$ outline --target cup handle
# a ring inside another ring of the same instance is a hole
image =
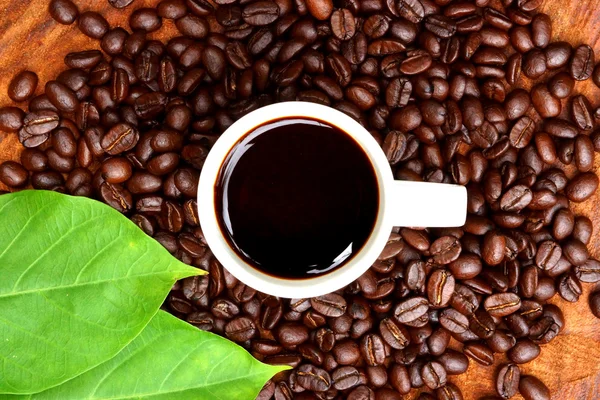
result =
[[[424,182],[403,181],[390,182],[390,194],[388,198],[388,217],[394,226],[415,227],[454,227],[463,226],[466,220],[467,208],[467,192],[465,187],[460,185]]]

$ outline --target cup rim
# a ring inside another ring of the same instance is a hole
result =
[[[363,274],[376,260],[387,242],[392,225],[386,215],[387,196],[389,196],[389,188],[394,179],[386,158],[378,143],[364,127],[347,115],[330,107],[314,103],[294,101],[271,104],[252,111],[233,123],[219,138],[211,149],[203,166],[199,180],[197,201],[200,224],[205,238],[213,254],[222,265],[240,281],[257,290],[275,296],[287,298],[303,298],[320,296],[337,290],[351,283]],[[285,279],[266,274],[256,269],[247,263],[230,247],[219,226],[216,213],[214,189],[223,163],[233,147],[249,132],[258,126],[271,120],[291,117],[303,117],[315,119],[335,126],[348,134],[363,150],[371,161],[377,180],[379,191],[379,199],[377,219],[368,239],[361,249],[346,264],[323,275],[301,279]]]

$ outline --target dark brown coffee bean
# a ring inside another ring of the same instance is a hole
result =
[[[338,39],[343,40],[348,40],[353,37],[356,31],[356,25],[354,17],[351,12],[347,9],[338,9],[333,12],[330,19],[332,32]]]
[[[465,345],[463,349],[463,353],[478,363],[485,366],[491,366],[494,362],[494,353],[485,344],[476,342],[470,342]]]
[[[109,24],[103,16],[96,12],[90,11],[82,13],[79,17],[78,22],[78,26],[81,32],[87,36],[94,39],[101,39],[108,32],[109,28]]]
[[[499,371],[496,380],[496,385],[495,385],[497,393],[504,399],[509,399],[515,395],[518,391],[520,378],[520,371],[518,366],[514,364],[505,364]]]
[[[495,352],[500,353],[504,353],[514,346],[516,344],[516,340],[514,336],[507,331],[497,330],[494,333],[486,342],[491,349]]]
[[[535,47],[535,44],[533,43],[531,30],[525,27],[518,26],[512,29],[510,35],[511,42],[514,48],[521,53],[525,53],[529,51]]]
[[[27,184],[29,176],[28,172],[23,166],[16,162],[12,161],[4,161],[0,166],[0,182],[4,183],[7,187],[15,188],[23,186]]]
[[[47,140],[49,133],[59,125],[59,117],[57,113],[53,111],[39,111],[37,112],[33,112],[26,114],[23,120],[23,127],[19,132],[19,137],[22,143],[27,147],[35,147]],[[45,139],[37,138],[38,136],[45,137]],[[29,145],[23,142],[32,142]]]
[[[487,339],[491,337],[494,333],[496,328],[495,323],[493,319],[490,314],[482,310],[479,310],[474,313],[468,317],[469,323],[469,328],[474,334],[483,339]]]
[[[425,10],[420,0],[401,0],[397,2],[388,2],[392,5],[389,7],[391,13],[397,16],[401,16],[411,22],[416,24],[422,21],[425,16]]]
[[[157,4],[157,12],[159,17],[175,20],[184,16],[187,12],[185,1],[181,0],[164,0]]]
[[[18,102],[26,100],[32,97],[37,87],[38,79],[37,75],[33,72],[25,70],[15,75],[10,82],[8,88],[8,95],[13,101]]]
[[[575,80],[580,81],[587,80],[592,74],[594,66],[595,58],[593,49],[587,45],[581,45],[576,48],[571,59],[570,66],[570,71],[571,75]]]
[[[48,167],[48,159],[45,153],[38,149],[24,148],[21,153],[20,160],[21,165],[26,169],[31,172],[40,172],[46,170]]]
[[[360,373],[356,368],[349,366],[344,367],[339,367],[333,372],[331,376],[334,388],[338,390],[347,390],[357,386],[360,384]]]
[[[531,79],[536,79],[543,75],[546,71],[547,67],[547,63],[546,56],[543,51],[537,49],[533,49],[524,55],[522,69],[524,75]]]
[[[433,390],[441,387],[446,384],[447,375],[443,365],[436,361],[432,361],[423,365],[421,372],[421,376],[424,383],[427,387]]]
[[[539,48],[543,48],[547,47],[549,43],[552,36],[552,24],[549,16],[545,14],[541,13],[534,16],[531,23],[532,31],[532,36],[534,44]]]
[[[569,43],[565,42],[555,42],[550,44],[545,48],[544,52],[546,56],[548,68],[553,69],[560,68],[566,65],[571,57],[572,51],[572,47]]]
[[[100,195],[102,200],[109,205],[114,208],[121,213],[125,213],[132,209],[133,203],[132,197],[130,192],[118,184],[113,184],[106,182],[100,186]]]
[[[446,385],[435,390],[436,395],[437,399],[444,400],[462,400],[463,396],[461,390],[456,386],[449,382]],[[429,400],[427,399],[418,399],[421,400]]]
[[[106,34],[104,36],[101,41],[101,47],[107,54],[114,55],[121,54],[124,50],[126,41],[129,35],[123,28],[118,27],[112,29]]]
[[[532,88],[531,95],[532,102],[535,108],[542,117],[547,118],[555,117],[559,115],[561,110],[561,105],[560,101],[552,96],[547,86],[543,84],[538,84]]]
[[[333,347],[332,352],[334,356],[336,361],[341,365],[353,365],[360,359],[361,355],[358,344],[354,341],[350,340],[344,340],[339,342]]]
[[[379,325],[379,331],[384,341],[394,349],[402,349],[406,347],[410,342],[410,338],[409,333],[405,327],[396,323],[393,319],[389,318],[384,318]]]
[[[77,18],[79,12],[76,5],[72,1],[68,0],[52,0],[49,5],[48,10],[53,19],[61,24],[65,25],[69,25],[73,23]]]
[[[2,107],[0,110],[0,130],[7,132],[15,132],[19,130],[23,126],[23,122],[25,114],[20,108],[14,107]]]
[[[444,307],[449,303],[454,290],[455,281],[453,276],[447,271],[442,269],[438,269],[431,274],[428,281],[427,288],[428,297],[431,305],[435,307]]]
[[[225,335],[230,339],[238,343],[241,343],[252,338],[257,334],[257,330],[255,325],[250,318],[244,317],[238,317],[228,322],[225,326]]]
[[[531,102],[529,95],[527,92],[521,89],[516,89],[507,95],[506,101],[504,105],[508,119],[513,120],[522,117],[530,106]]]
[[[366,334],[361,340],[360,345],[360,349],[363,357],[367,365],[374,366],[383,364],[385,358],[385,354],[384,343],[379,335],[375,334]]]
[[[323,392],[329,389],[332,383],[331,377],[328,372],[309,364],[306,364],[299,367],[295,373],[297,377],[298,384],[304,388],[312,391]]]
[[[139,134],[136,128],[126,123],[122,123],[114,126],[106,134],[102,139],[101,144],[102,148],[110,155],[116,155],[132,149],[137,143],[139,139]]]
[[[508,358],[512,361],[517,364],[522,364],[527,363],[538,357],[540,353],[540,347],[535,343],[529,339],[522,339],[517,341],[516,345],[511,349],[507,353]]]
[[[522,376],[519,383],[519,393],[523,396],[525,400],[551,400],[551,395],[549,389],[538,379],[532,376]]]
[[[582,95],[574,96],[571,103],[571,111],[572,119],[580,129],[585,130],[589,130],[593,129],[594,125],[593,119],[591,111],[591,106],[588,99]]]
[[[267,0],[261,0],[248,5],[243,8],[242,15],[243,20],[250,25],[255,26],[261,26],[270,24],[279,18],[279,6],[275,2]]]
[[[455,333],[460,333],[464,332],[468,329],[469,323],[468,319],[464,315],[457,311],[451,308],[446,309],[440,314],[439,321],[442,326],[449,331]]]
[[[456,237],[452,236],[443,236],[432,243],[430,247],[430,252],[433,258],[433,261],[437,264],[448,264],[458,258],[462,250],[460,242]]]
[[[60,110],[66,112],[73,112],[78,108],[79,102],[74,92],[69,88],[65,85],[59,82],[55,81],[49,81],[45,87],[45,92],[49,99],[52,104]]]
[[[485,301],[484,304],[485,309],[494,317],[503,317],[513,313],[519,310],[521,303],[520,298],[516,294],[512,293],[499,293],[488,297]]]
[[[435,356],[439,356],[445,352],[447,348],[451,338],[450,332],[443,328],[439,328],[432,333],[427,339],[427,345],[429,349],[429,353]]]
[[[595,192],[598,186],[599,181],[597,176],[590,172],[586,172],[575,176],[575,177],[570,180],[565,189],[565,193],[569,200],[575,202],[583,202],[592,196]]]
[[[420,297],[414,297],[409,299],[405,300],[397,305],[394,311],[394,316],[398,322],[403,323],[414,321],[423,315],[428,311],[429,307],[427,299]]]
[[[108,1],[111,6],[118,9],[122,9],[130,5],[134,0],[110,0]]]
[[[600,292],[595,291],[597,292],[590,293],[589,298],[589,305],[593,315],[597,317],[598,318],[600,318]]]

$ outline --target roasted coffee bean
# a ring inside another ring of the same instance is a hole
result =
[[[522,69],[524,75],[531,79],[536,79],[543,75],[546,71],[547,67],[547,63],[546,56],[543,51],[537,49],[533,49],[524,55]]]
[[[109,25],[105,18],[96,12],[88,11],[80,14],[78,21],[78,26],[81,32],[87,36],[94,39],[101,39],[107,33],[109,29]]]
[[[560,101],[552,96],[547,86],[543,84],[538,84],[532,88],[531,92],[531,96],[532,102],[535,108],[542,117],[545,118],[555,117],[559,115],[561,111],[561,105]]]
[[[511,314],[519,310],[521,303],[520,298],[516,294],[510,293],[499,293],[488,297],[485,301],[484,304],[485,309],[494,317],[503,317]]]
[[[448,271],[441,269],[436,270],[430,275],[427,286],[428,297],[431,305],[435,307],[442,307],[448,304],[454,291],[455,279]]]
[[[431,355],[438,356],[444,353],[447,348],[451,338],[450,332],[443,328],[439,328],[430,335],[427,339],[427,345],[429,349],[429,352]]]
[[[593,118],[591,112],[591,106],[588,99],[582,95],[578,95],[573,98],[571,104],[571,109],[572,119],[580,129],[585,130],[589,130],[593,129],[594,125]]]
[[[512,361],[517,364],[522,364],[527,363],[538,357],[540,353],[540,347],[535,343],[529,339],[522,339],[517,341],[516,345],[510,349],[507,353],[508,358]]]
[[[101,140],[101,146],[109,155],[116,155],[131,150],[137,143],[139,139],[139,133],[136,128],[126,123],[121,123],[112,127]]]
[[[295,373],[297,377],[297,381],[299,385],[306,389],[318,392],[323,392],[327,390],[331,387],[332,380],[328,372],[309,364],[306,364],[299,367]]]
[[[275,2],[267,0],[261,0],[247,5],[243,8],[242,15],[243,20],[250,25],[255,26],[260,26],[267,25],[278,19],[280,10],[278,5]]]
[[[342,340],[333,347],[332,352],[334,356],[336,361],[341,365],[353,365],[360,359],[361,355],[358,343],[350,340]]]
[[[494,334],[496,327],[495,323],[492,317],[489,313],[482,310],[479,310],[474,313],[468,317],[469,323],[469,328],[474,334],[483,339],[488,339]]]
[[[514,364],[505,364],[499,371],[496,380],[496,385],[495,385],[497,393],[504,399],[509,399],[515,395],[518,391],[519,387],[520,375],[520,371],[518,366]]]
[[[436,395],[438,399],[445,400],[460,400],[464,398],[460,389],[449,381],[446,385],[435,390]],[[428,400],[426,399],[419,399],[422,400]]]
[[[37,75],[33,72],[25,70],[19,73],[13,77],[9,84],[8,89],[8,95],[13,101],[18,102],[26,100],[30,98],[34,93],[37,87],[38,79]]]
[[[108,1],[111,6],[118,9],[122,9],[130,5],[133,1],[134,0],[110,0]]]
[[[442,326],[449,331],[455,333],[462,333],[466,331],[469,326],[469,322],[466,316],[462,314],[454,309],[449,308],[446,309],[440,314],[439,321]]]
[[[394,316],[398,322],[403,323],[410,322],[415,320],[424,315],[428,311],[429,307],[427,299],[422,297],[415,297],[405,300],[397,305],[394,311]]]
[[[14,132],[19,130],[23,126],[23,122],[25,114],[20,108],[14,107],[2,107],[0,110],[0,130],[7,132]]]
[[[4,161],[0,166],[0,182],[4,183],[7,186],[14,188],[20,187],[26,185],[29,177],[28,172],[22,165],[16,162],[12,161]]]
[[[575,272],[578,279],[583,282],[590,283],[594,283],[600,281],[600,262],[591,258],[575,267]]]
[[[445,369],[448,375],[456,375],[464,373],[467,369],[469,365],[469,361],[467,357],[462,353],[449,349],[445,353],[438,357],[437,360]]]
[[[582,202],[586,200],[594,194],[598,186],[599,181],[597,176],[590,172],[586,172],[575,176],[575,177],[570,180],[565,189],[565,193],[569,200],[575,202]]]
[[[479,302],[475,294],[472,290],[465,286],[460,284],[455,284],[455,291],[452,297],[451,302],[452,307],[454,308],[462,314],[467,315],[472,315],[479,306]]]
[[[24,148],[21,153],[20,160],[21,165],[26,169],[31,172],[40,172],[46,170],[48,167],[48,158],[45,153],[38,149]]]
[[[470,342],[464,345],[463,352],[465,354],[481,365],[488,366],[492,365],[494,362],[494,353],[485,344],[476,342]]]
[[[523,396],[525,400],[551,400],[551,395],[549,389],[538,379],[532,376],[522,376],[519,383],[519,393]]]
[[[430,252],[433,258],[433,261],[438,264],[447,264],[457,259],[461,252],[461,246],[460,242],[456,237],[452,236],[443,236],[432,243],[430,247]]]
[[[384,341],[394,349],[402,349],[406,347],[410,342],[410,338],[408,330],[404,326],[400,325],[390,318],[386,318],[380,321],[379,327],[379,331]]]
[[[587,80],[592,74],[594,67],[595,58],[593,49],[587,45],[581,45],[576,48],[571,59],[570,66],[570,71],[571,75],[575,80],[580,81]]]
[[[158,30],[162,25],[162,20],[154,8],[139,8],[132,13],[129,19],[129,26],[131,27],[132,31],[141,30],[148,32],[152,32]]]
[[[237,317],[226,324],[224,334],[230,339],[238,343],[241,343],[252,338],[256,335],[257,331],[256,327],[254,323],[250,318],[244,317]]]
[[[433,390],[441,387],[446,384],[447,375],[443,365],[436,361],[432,361],[427,363],[422,367],[421,372],[421,376],[423,381],[427,387]]]
[[[361,340],[360,345],[360,349],[363,357],[367,365],[374,366],[383,364],[385,357],[385,352],[384,343],[380,336],[376,334],[366,334]]]
[[[69,88],[65,85],[59,82],[55,81],[51,81],[46,84],[45,88],[45,92],[48,98],[52,104],[60,110],[66,112],[73,112],[77,109],[79,102],[74,92]]]
[[[125,213],[129,211],[133,206],[132,202],[133,202],[131,193],[120,185],[118,184],[113,184],[106,182],[100,186],[100,195],[103,201],[121,213]]]
[[[500,353],[504,353],[514,346],[516,343],[516,338],[511,334],[507,331],[497,330],[494,333],[486,342],[491,349],[495,352]]]
[[[76,5],[72,1],[68,0],[52,0],[49,5],[48,10],[53,19],[58,22],[64,25],[69,25],[73,23],[77,18],[78,14],[78,10]]]
[[[346,301],[342,296],[332,293],[327,295],[313,298],[310,299],[311,304],[314,309],[318,312],[328,317],[338,317],[342,315],[346,312],[347,305]]]

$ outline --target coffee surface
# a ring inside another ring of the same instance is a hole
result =
[[[376,220],[378,209],[378,186],[373,166],[362,148],[349,136],[338,128],[319,121],[303,118],[287,118],[267,122],[247,134],[230,152],[223,166],[217,183],[216,198],[217,213],[222,231],[233,249],[252,266],[271,275],[291,279],[302,279],[328,272],[342,265],[361,249],[370,235]]]

